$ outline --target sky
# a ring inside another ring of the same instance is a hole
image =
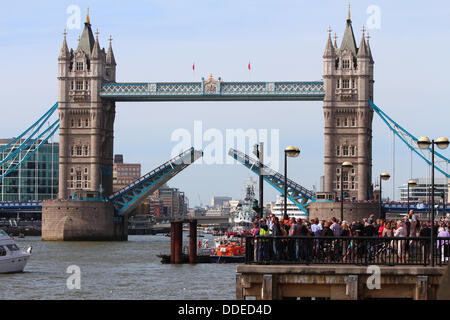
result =
[[[0,129],[0,138],[15,137],[57,101],[57,59],[66,27],[68,46],[76,49],[88,6],[93,30],[98,28],[101,47],[107,47],[110,34],[117,64],[117,82],[131,82],[200,81],[211,74],[226,81],[300,81],[321,80],[323,70],[322,56],[326,44],[328,26],[337,34],[339,44],[344,32],[349,1],[237,0],[219,1],[215,0],[65,1],[7,1],[0,4],[0,116],[3,120]],[[450,60],[450,2],[431,0],[427,2],[395,1],[352,1],[351,14],[356,41],[359,45],[362,25],[369,31],[372,52],[375,63],[375,103],[391,117],[416,136],[449,137],[450,102],[445,98],[449,88]],[[143,173],[148,172],[169,159],[176,142],[170,138],[179,129],[194,133],[194,121],[202,121],[203,132],[213,128],[224,135],[227,129],[260,130],[279,133],[278,149],[270,152],[281,155],[285,146],[296,145],[302,151],[298,158],[288,159],[288,177],[306,187],[319,189],[319,180],[323,172],[323,117],[321,102],[140,102],[136,103],[116,103],[115,153],[123,154],[125,162],[142,164]],[[169,181],[169,185],[185,192],[192,206],[209,203],[212,196],[227,195],[239,200],[242,196],[243,184],[250,175],[257,181],[256,176],[240,164],[194,164]],[[412,178],[426,177],[428,172],[426,164],[415,156],[410,164],[410,152],[397,138],[395,142],[395,163],[393,159],[393,136],[383,122],[374,114],[373,127],[373,183],[381,172],[390,172],[392,179],[383,183],[383,196],[393,198],[393,187],[406,183],[412,170]],[[277,191],[265,184],[265,201],[274,201]],[[72,27],[76,7],[80,10],[80,29]],[[206,148],[209,143],[203,136],[201,147]],[[222,154],[225,163],[227,151],[224,143]],[[443,154],[449,156],[450,152],[446,149]],[[191,71],[194,61],[196,72]],[[277,170],[283,171],[282,162]],[[246,68],[250,61],[251,71]]]

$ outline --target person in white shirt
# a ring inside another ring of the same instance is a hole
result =
[[[311,230],[316,237],[320,236],[320,234],[322,230],[323,229],[321,224],[319,223],[319,219],[315,217],[314,224],[311,225]]]

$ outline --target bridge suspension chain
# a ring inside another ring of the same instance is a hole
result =
[[[432,152],[431,148],[425,149],[425,150],[418,148],[417,143],[418,139],[401,126],[391,118],[370,100],[369,101],[369,105],[388,127],[411,151],[415,153],[421,158],[429,165],[432,165],[431,161],[427,157]],[[446,178],[450,178],[450,173],[448,173],[448,164],[450,163],[450,159],[449,159],[435,150],[435,166],[437,170],[443,174]],[[430,153],[426,152],[429,151]]]
[[[59,127],[59,119],[57,119],[51,124],[49,124],[48,128],[42,131],[42,129],[45,124],[55,112],[57,109],[58,104],[56,103],[42,116],[22,133],[4,146],[0,147],[0,179],[2,179],[23,164],[27,160],[43,145],[55,134]]]

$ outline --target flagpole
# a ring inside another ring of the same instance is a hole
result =
[[[249,80],[251,83],[251,67],[250,60],[248,64],[249,76]]]
[[[192,66],[193,72],[193,82],[195,82],[195,61]]]

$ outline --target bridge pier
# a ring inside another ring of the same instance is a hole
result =
[[[47,241],[127,241],[128,235],[128,221],[126,216],[114,217],[114,208],[112,204],[107,202],[93,201],[76,201],[48,200],[43,202],[42,209],[42,240]]]

